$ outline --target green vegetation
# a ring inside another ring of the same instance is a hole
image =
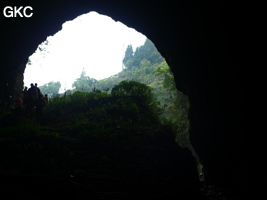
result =
[[[176,89],[173,75],[167,63],[157,50],[153,43],[147,38],[143,46],[136,48],[135,53],[130,45],[127,47],[123,61],[124,69],[119,73],[108,78],[97,81],[97,80],[89,76],[87,76],[85,70],[82,71],[80,77],[72,84],[73,88],[72,93],[76,91],[85,92],[89,93],[95,91],[104,91],[105,94],[120,95],[131,95],[136,97],[139,95],[147,95],[143,98],[148,98],[151,103],[153,98],[154,110],[160,109],[161,110],[156,112],[160,115],[162,121],[166,121],[171,124],[177,135],[177,140],[182,147],[191,147],[188,136],[188,130],[189,126],[188,115],[189,103],[188,98]],[[135,94],[130,94],[128,88],[132,88],[132,92]],[[70,101],[68,98],[63,101]],[[72,105],[74,110],[76,105]],[[134,83],[134,88],[131,87]],[[41,85],[41,90],[44,88]],[[74,94],[78,96],[78,93]],[[140,90],[141,88],[145,91]]]
[[[1,109],[0,122],[0,155],[1,159],[0,164],[0,170],[3,171],[13,170],[28,173],[34,173],[38,171],[38,173],[49,173],[52,171],[59,170],[63,172],[69,170],[69,164],[71,157],[71,152],[60,143],[60,138],[58,133],[54,131],[47,131],[40,127],[36,122],[26,118],[22,113],[18,113],[17,110],[13,110]]]
[[[73,152],[63,145],[65,140],[77,140],[85,142],[94,151],[105,151],[104,155],[110,159],[117,155],[117,152],[123,152],[123,156],[127,157],[125,153],[129,151],[135,155],[141,157],[145,160],[154,152],[155,144],[166,138],[171,144],[175,137],[170,127],[162,122],[159,116],[161,111],[153,97],[152,89],[148,85],[133,81],[123,81],[119,84],[114,86],[111,93],[104,91],[97,90],[93,92],[85,92],[77,91],[52,98],[45,109],[44,119],[42,123],[38,124],[35,119],[27,119],[24,108],[19,112],[15,110],[2,109],[0,117],[1,124],[0,129],[0,144],[1,168],[10,169],[13,165],[18,170],[27,171],[36,170],[43,173],[50,173],[58,170],[62,173],[68,171],[71,167]],[[143,155],[138,155],[142,152],[147,152]],[[99,150],[100,147],[105,149]]]
[[[76,79],[76,80],[72,85],[73,88],[75,88],[74,91],[78,91],[89,92],[93,91],[94,87],[94,85],[97,81],[96,79],[92,78],[91,78],[88,76],[86,76],[86,72],[83,70],[80,76],[80,78]]]
[[[136,122],[144,124],[148,121],[161,124],[159,115],[161,110],[157,105],[158,103],[154,100],[152,90],[149,86],[135,81],[122,81],[122,82],[114,86],[111,93],[104,91],[97,90],[93,92],[88,92],[76,91],[72,93],[67,93],[60,97],[53,98],[46,108],[46,122],[60,123],[61,127],[70,124],[74,124],[86,121],[91,125],[94,124],[100,127],[106,127],[105,123],[114,122],[111,123],[112,127],[117,128],[114,124],[124,122],[130,123]],[[91,131],[93,127],[86,127]]]
[[[116,75],[98,81],[85,75],[84,70],[81,74],[81,77],[75,81],[75,90],[91,92],[96,88],[99,90],[108,92],[112,90],[114,91],[122,84],[131,86],[132,80],[148,86],[152,89],[148,93],[151,99],[154,99],[154,104],[159,106],[161,110],[160,116],[162,120],[165,120],[172,124],[173,129],[177,134],[177,140],[182,147],[191,147],[189,140],[188,130],[189,128],[188,112],[189,106],[189,101],[187,97],[176,89],[176,87],[173,75],[167,63],[157,50],[153,43],[148,38],[142,46],[137,48],[134,53],[131,44],[127,47],[123,61],[124,69]],[[137,87],[135,91],[136,94],[140,93],[144,94],[148,92],[139,91]],[[117,91],[117,93],[127,93],[127,87],[122,91]],[[117,85],[115,89],[113,87]]]
[[[57,82],[52,81],[39,87],[42,94],[46,94],[50,97],[56,96],[59,92],[60,86],[61,88],[61,84],[58,80]]]

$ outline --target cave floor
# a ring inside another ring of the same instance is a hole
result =
[[[163,157],[166,164],[162,165],[163,161],[150,155],[146,156],[141,156],[145,152],[138,152],[132,153],[125,148],[113,147],[104,143],[90,142],[81,139],[67,133],[57,125],[40,125],[40,129],[47,133],[59,133],[56,144],[66,149],[69,154],[67,159],[59,158],[60,162],[56,163],[52,155],[50,160],[45,159],[50,165],[43,165],[43,163],[35,164],[34,156],[29,165],[24,163],[23,167],[16,167],[16,162],[12,161],[8,167],[0,167],[0,185],[2,189],[1,193],[9,195],[6,191],[16,188],[22,187],[23,181],[15,181],[8,183],[4,181],[13,180],[6,177],[15,177],[19,180],[25,180],[25,184],[28,176],[35,176],[56,177],[60,179],[77,183],[89,188],[96,196],[91,199],[112,200],[118,200],[153,199],[157,200],[162,199],[188,199],[211,200],[224,200],[228,199],[222,192],[215,189],[211,186],[207,186],[199,184],[199,190],[203,192],[197,193],[187,191],[181,191],[182,185],[178,186],[182,182],[172,175],[177,173],[175,168],[171,167],[175,161],[166,159],[171,152],[165,151]],[[58,149],[54,149],[47,153],[55,154]],[[51,140],[47,140],[45,145],[50,145]],[[17,135],[20,140],[24,138]],[[35,182],[30,182],[32,187]],[[66,155],[62,153],[62,158]],[[4,192],[3,188],[7,188]]]

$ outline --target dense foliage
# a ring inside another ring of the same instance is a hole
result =
[[[50,82],[45,84],[39,87],[42,94],[46,94],[51,97],[56,96],[59,92],[60,86],[61,88],[61,84],[58,80],[57,82],[52,81]]]
[[[110,93],[104,91],[96,90],[93,92],[88,92],[76,91],[72,93],[67,93],[60,97],[53,98],[46,108],[46,121],[60,122],[65,123],[73,122],[76,120],[80,121],[85,119],[90,121],[90,124],[97,119],[102,119],[97,123],[106,123],[111,120],[114,121],[114,116],[119,117],[118,122],[126,120],[132,121],[136,120],[142,123],[146,122],[147,120],[151,120],[161,125],[159,116],[161,109],[156,105],[158,104],[153,97],[152,89],[148,85],[133,81],[123,81],[117,85],[115,85]],[[105,117],[109,117],[112,116],[112,119],[104,119]]]
[[[126,50],[125,55],[123,62],[125,66],[125,69],[116,75],[99,81],[95,83],[96,87],[101,90],[106,90],[112,88],[116,85],[126,80],[130,82],[131,81],[136,81],[140,83],[144,84],[152,88],[153,98],[154,96],[155,101],[159,102],[159,105],[162,110],[161,117],[165,119],[170,123],[177,134],[177,140],[181,146],[187,147],[191,147],[189,140],[189,133],[188,135],[189,123],[188,116],[189,102],[188,98],[182,93],[177,90],[175,84],[174,77],[167,63],[157,50],[153,43],[147,38],[144,45],[137,48],[135,52],[132,51],[132,47],[130,44]]]
[[[77,79],[76,80],[72,85],[72,87],[73,87],[75,91],[80,91],[89,92],[93,91],[94,87],[94,85],[97,81],[96,79],[92,78],[91,79],[88,75],[87,77],[86,74],[85,70],[83,70],[79,78]]]
[[[112,88],[111,94],[114,96],[131,96],[139,98],[142,100],[146,103],[150,103],[151,102],[153,98],[152,89],[148,86],[144,84],[138,82],[132,81],[122,81],[117,85]]]

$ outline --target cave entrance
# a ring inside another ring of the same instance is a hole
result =
[[[165,116],[169,114],[169,118],[173,121],[178,120],[175,115],[183,116],[178,119],[184,122],[176,127],[179,131],[183,140],[181,141],[182,146],[186,146],[189,140],[188,135],[188,131],[189,123],[187,119],[189,106],[189,102],[188,98],[176,89],[174,78],[166,61],[157,50],[154,44],[144,35],[131,28],[128,27],[120,22],[116,22],[110,17],[93,12],[90,12],[79,16],[73,20],[65,22],[62,26],[62,30],[49,37],[37,47],[36,52],[29,57],[24,74],[24,86],[29,88],[31,83],[37,83],[43,94],[48,94],[49,97],[64,93],[68,90],[78,90],[86,92],[91,92],[95,87],[101,90],[110,89],[121,81],[126,79],[141,82],[151,86],[156,92],[165,88],[165,92],[157,92],[157,95],[162,95],[158,99],[162,105],[166,105],[170,108],[165,109]],[[120,81],[113,81],[116,77]],[[173,114],[171,110],[176,110]]]
[[[144,56],[140,54],[152,49],[156,49],[153,43],[147,39],[144,35],[130,28],[119,22],[116,22],[109,17],[94,12],[90,12],[65,23],[62,26],[62,30],[52,36],[47,37],[47,39],[38,46],[34,54],[30,56],[24,74],[24,86],[29,88],[31,83],[37,83],[43,94],[49,94],[50,97],[63,94],[64,92],[75,90],[86,92],[90,92],[95,88],[102,90],[110,88],[119,82],[108,83],[116,78],[127,79],[145,83],[156,90],[166,90],[157,93],[162,95],[158,100],[165,106],[164,115],[171,120],[173,124],[176,124],[175,129],[177,133],[177,142],[183,147],[189,148],[197,159],[189,140],[189,122],[188,118],[189,102],[188,98],[176,89],[174,79],[169,67],[164,59],[159,52],[149,52],[152,54]],[[159,81],[152,81],[151,73],[157,74]],[[138,61],[137,59],[144,58]],[[135,54],[138,54],[135,58]]]
[[[72,88],[72,84],[76,79],[80,77],[81,73],[86,73],[86,75],[97,80],[106,78],[116,74],[122,70],[122,61],[127,45],[132,45],[134,49],[144,44],[146,36],[126,26],[120,22],[116,22],[108,16],[98,14],[96,11],[79,16],[73,20],[65,22],[62,26],[62,30],[51,36],[47,37],[47,39],[38,46],[34,54],[30,56],[24,73],[24,86],[30,86],[30,83],[38,83],[39,86],[46,84],[52,81],[61,83],[60,93]]]

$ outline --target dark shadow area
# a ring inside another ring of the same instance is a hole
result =
[[[159,114],[159,109],[153,101],[151,90],[144,84],[126,81],[114,87],[111,94],[97,90],[93,92],[77,92],[52,99],[45,107],[41,122],[37,112],[27,116],[26,106],[11,108],[2,107],[0,117],[1,125],[0,146],[1,158],[0,167],[2,195],[10,197],[25,197],[29,199],[38,197],[46,199],[50,196],[83,198],[100,199],[203,199],[207,198],[201,192],[195,160],[190,151],[182,148],[175,142],[175,134],[169,125],[160,121]],[[34,105],[34,112],[38,108]],[[131,88],[128,87],[131,82]]]

